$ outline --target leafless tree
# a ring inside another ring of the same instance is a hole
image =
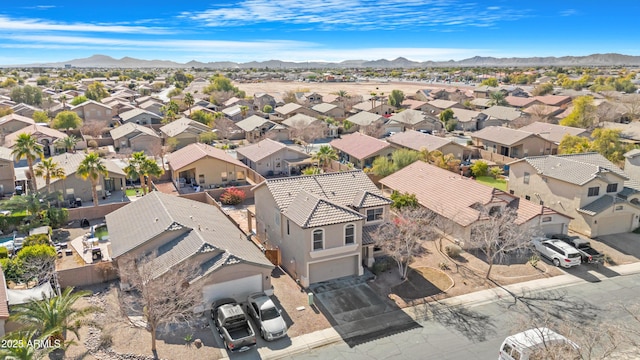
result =
[[[326,136],[325,129],[326,131],[326,123],[319,120],[309,124],[302,120],[300,120],[293,123],[290,129],[290,138],[299,141],[302,145],[306,153],[310,153],[311,152],[314,141],[325,136]]]
[[[119,271],[122,282],[128,285],[131,290],[127,292],[123,292],[120,297],[121,305],[125,311],[142,311],[148,330],[151,334],[151,350],[156,354],[156,341],[158,328],[165,324],[189,322],[194,316],[194,308],[201,305],[202,299],[201,286],[197,279],[199,275],[199,268],[196,262],[186,261],[173,266],[167,271],[163,270],[165,264],[161,263],[161,259],[151,257],[139,259],[130,256],[118,260]]]
[[[82,134],[92,136],[90,137],[96,138],[100,137],[102,135],[103,131],[105,128],[105,124],[101,122],[93,120],[94,121],[90,121],[84,122],[84,123],[80,130]]]
[[[363,100],[363,96],[359,95],[351,95],[353,96],[345,97],[341,98],[340,102],[341,101],[343,105],[343,107],[347,112],[351,110],[353,107],[355,105],[362,102]]]
[[[630,94],[625,96],[622,100],[622,102],[627,111],[628,115],[634,120],[640,118],[640,94]]]
[[[377,138],[381,138],[382,136],[385,132],[384,125],[380,122],[376,122],[376,123],[366,126],[361,126],[360,131],[366,135]]]
[[[219,105],[225,104],[224,103],[235,95],[233,91],[213,91],[210,95],[209,100],[210,102]]]
[[[232,120],[225,117],[216,120],[214,128],[217,132],[220,139],[228,139],[231,137],[234,130],[239,129]]]
[[[543,122],[547,123],[549,119],[549,113],[546,105],[538,104],[536,104],[529,107],[528,111],[531,117],[533,122]]]
[[[489,280],[493,264],[497,261],[500,261],[509,256],[517,255],[529,249],[531,239],[535,234],[534,230],[527,224],[520,224],[516,221],[518,216],[516,210],[510,207],[501,207],[500,205],[490,206],[481,206],[476,207],[480,214],[479,219],[471,226],[471,236],[465,246],[471,249],[477,249],[483,253],[489,266],[486,276]]]
[[[376,245],[380,247],[396,261],[399,273],[402,279],[406,279],[408,274],[409,266],[415,256],[419,255],[425,251],[423,244],[426,241],[436,239],[437,235],[435,228],[436,224],[436,214],[429,210],[421,208],[404,208],[398,211],[394,217],[380,225],[372,235]]]

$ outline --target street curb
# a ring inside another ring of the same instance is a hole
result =
[[[587,281],[570,274],[566,274],[548,278],[538,279],[479,291],[437,301],[438,304],[449,306],[465,306],[474,307],[511,297],[524,291],[542,291],[567,287],[579,284]],[[261,359],[279,359],[298,354],[317,348],[333,344],[344,340],[333,327],[292,338],[292,344],[299,343],[280,350],[271,350],[267,348],[257,349]],[[596,272],[592,274],[601,281],[618,277],[632,275],[640,273],[640,262],[606,267],[620,275],[609,277]],[[415,321],[425,320],[425,315],[420,315],[419,307],[426,304],[420,304],[415,306],[399,309]],[[370,333],[370,331],[364,331],[360,336]],[[230,359],[225,354],[220,359]]]

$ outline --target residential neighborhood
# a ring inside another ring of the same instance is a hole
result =
[[[52,336],[65,343],[64,358],[126,354],[174,359],[184,357],[222,359],[244,351],[252,357],[281,358],[311,353],[320,347],[400,335],[438,317],[436,306],[453,310],[455,301],[502,302],[505,289],[549,291],[569,284],[596,283],[615,276],[629,278],[640,271],[640,141],[633,128],[640,118],[638,93],[588,90],[571,93],[562,84],[565,74],[542,68],[514,70],[510,76],[531,75],[531,82],[516,85],[498,71],[491,76],[460,68],[444,80],[439,69],[422,70],[424,82],[415,68],[394,72],[356,69],[345,71],[266,69],[254,72],[232,69],[224,75],[210,69],[85,69],[72,67],[43,69],[39,74],[21,68],[0,73],[0,83],[16,80],[14,87],[0,87],[0,277],[0,334],[11,340],[31,326],[23,315],[30,305],[68,296],[77,313],[79,327],[36,331],[33,336]],[[226,332],[224,317],[239,316],[247,333],[241,340]],[[255,299],[272,310],[283,328],[274,334],[262,316]],[[609,77],[639,85],[640,79],[603,67]],[[36,101],[21,94],[31,90],[43,95]],[[101,328],[89,323],[113,318]],[[577,78],[580,69],[568,68]]]

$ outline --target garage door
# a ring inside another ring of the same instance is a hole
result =
[[[309,282],[314,283],[338,278],[346,276],[358,275],[358,255],[353,256],[310,264],[309,265]]]
[[[563,233],[564,227],[562,223],[560,224],[555,224],[541,225],[540,229],[542,233],[546,235],[550,235]]]
[[[249,294],[263,291],[262,282],[262,275],[258,274],[252,276],[230,281],[218,283],[206,286],[203,289],[203,300],[205,304],[209,304],[217,299],[224,298],[232,298],[240,302],[244,302]]]
[[[621,214],[621,215],[605,217],[597,220],[598,221],[597,236],[607,235],[620,233],[631,232],[632,218],[633,214]]]

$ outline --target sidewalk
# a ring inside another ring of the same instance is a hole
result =
[[[549,278],[534,280],[480,291],[446,299],[440,301],[441,304],[452,306],[457,305],[463,305],[471,307],[489,303],[516,294],[520,294],[524,291],[542,291],[550,289],[556,289],[576,284],[585,281],[573,275],[567,274]],[[291,345],[284,349],[274,350],[265,347],[257,349],[260,359],[277,359],[305,352],[311,349],[324,346],[344,340],[335,328],[329,328],[322,330],[296,337],[291,339]],[[420,305],[399,310],[405,314],[387,313],[391,316],[385,316],[390,322],[392,318],[399,319],[407,319],[407,315],[415,321],[424,320],[424,315],[419,315],[423,311],[419,311]],[[640,273],[640,262],[609,267],[608,269],[622,276]],[[378,330],[379,326],[388,328],[391,324],[372,317],[373,323],[380,325],[359,329],[353,329],[349,331],[350,337],[364,335]],[[607,279],[607,277],[594,271],[594,276],[601,280]],[[222,359],[229,359],[224,355]]]

